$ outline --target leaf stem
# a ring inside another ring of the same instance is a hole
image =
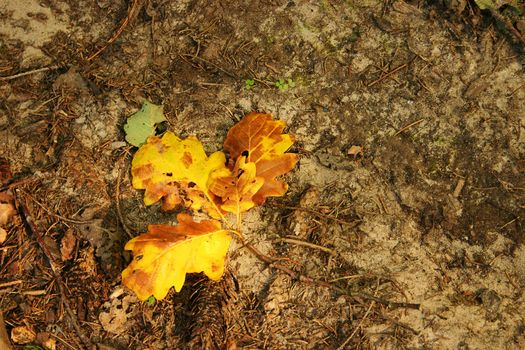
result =
[[[238,237],[241,241],[242,242],[244,243],[245,240],[244,237],[240,231],[229,229],[225,229],[227,230],[223,230],[233,234]]]
[[[236,217],[236,229],[240,234],[241,232],[242,215],[240,211],[241,210],[237,210]]]
[[[209,194],[207,188],[206,191],[202,191],[205,193],[206,197],[216,211],[219,215],[222,222],[227,226],[228,230],[232,230],[232,225],[226,218],[223,214],[220,209],[213,200]]]

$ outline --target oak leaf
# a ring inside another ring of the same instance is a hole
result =
[[[294,167],[298,160],[297,154],[285,153],[294,143],[294,139],[291,135],[282,133],[285,126],[285,122],[280,120],[273,120],[272,115],[253,112],[246,116],[237,124],[230,129],[227,135],[224,145],[224,150],[230,154],[230,168],[233,168],[236,160],[242,155],[246,156],[247,163],[255,163],[256,169],[256,176],[264,179],[264,184],[253,197],[253,202],[260,205],[264,202],[267,197],[274,196],[281,196],[286,192],[288,185],[284,182],[275,178],[288,172]]]
[[[233,213],[238,215],[243,212],[245,212],[255,206],[253,197],[264,184],[264,178],[256,176],[256,163],[246,163],[246,156],[240,156],[236,162],[233,171],[227,176],[216,178],[212,183],[210,187],[210,191],[222,199],[222,203],[220,207],[223,211]]]
[[[182,140],[170,132],[166,132],[162,138],[154,136],[149,138],[147,142],[136,153],[132,162],[133,187],[137,189],[145,189],[144,200],[146,206],[151,205],[163,198],[162,210],[171,210],[180,204],[195,211],[203,210],[216,219],[220,216],[214,203],[215,197],[209,190],[209,186],[214,178],[227,175],[229,171],[225,165],[225,154],[217,151],[208,157],[200,141],[191,136]]]
[[[225,267],[225,260],[232,237],[227,230],[223,230],[219,221],[211,220],[196,222],[187,214],[177,214],[178,226],[156,225],[150,225],[147,233],[130,240],[126,245],[124,249],[133,251],[134,258],[130,265],[122,272],[122,280],[124,284],[135,292],[140,300],[145,300],[152,295],[159,300],[165,297],[172,285],[178,293],[183,285],[187,273],[193,273],[204,272],[211,280],[218,280],[222,277]]]

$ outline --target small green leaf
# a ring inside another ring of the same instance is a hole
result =
[[[490,9],[495,9],[495,5],[493,1],[491,0],[475,0],[475,2],[477,5],[481,10]]]
[[[155,304],[156,300],[156,299],[153,295],[149,297],[145,302],[147,305],[151,306]]]
[[[497,10],[506,5],[510,6],[519,12],[520,7],[518,1],[514,0],[475,0],[476,5],[482,10],[486,10],[486,9],[494,11]]]
[[[124,126],[124,130],[126,134],[126,141],[134,146],[138,147],[142,144],[145,143],[148,137],[154,135],[156,124],[160,123],[166,120],[163,113],[163,105],[156,105],[145,100],[140,111],[137,112],[130,116]]]
[[[252,88],[254,86],[255,82],[253,79],[249,79],[245,80],[245,88],[248,90]]]

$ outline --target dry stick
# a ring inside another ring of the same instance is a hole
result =
[[[5,325],[2,312],[0,312],[0,349],[3,349],[8,350],[12,349],[10,343],[8,334]]]
[[[372,301],[369,307],[365,313],[365,314],[357,326],[347,339],[336,349],[338,350],[343,350],[344,348],[350,341],[359,330],[372,309],[376,302],[374,301]]]
[[[120,200],[120,187],[121,181],[122,169],[119,169],[117,181],[116,192],[116,202],[117,214],[121,224],[124,230],[129,237],[130,239],[134,238],[131,232],[127,226],[125,222],[121,211]],[[127,171],[127,166],[124,166],[123,169]]]
[[[320,250],[328,253],[332,255],[336,255],[336,254],[332,249],[328,248],[308,242],[291,238],[278,238],[277,241],[305,246],[311,248]]]
[[[356,220],[351,222],[343,220],[340,219],[332,215],[330,215],[324,214],[312,209],[301,207],[293,206],[289,206],[277,204],[272,204],[273,206],[285,209],[288,209],[304,211],[312,214],[318,217],[328,219],[343,225],[346,225],[351,227],[355,227],[362,220]]]
[[[249,243],[245,243],[244,246],[260,260],[266,263],[270,266],[287,274],[291,277],[304,283],[324,287],[335,291],[350,297],[357,297],[368,300],[374,301],[390,308],[402,308],[419,309],[420,305],[415,303],[394,302],[380,298],[364,292],[349,292],[343,289],[324,281],[318,280],[308,276],[300,274],[278,263],[275,263],[276,259],[267,256],[261,253],[256,247]]]
[[[51,215],[59,219],[70,223],[82,225],[80,224],[87,224],[92,223],[97,219],[83,220],[76,220],[65,217],[55,213],[49,209],[47,208],[41,203],[35,199],[26,192],[22,190],[18,189],[15,190],[21,192],[26,196],[28,197],[35,203],[50,215]]]
[[[37,180],[33,175],[31,175],[27,177],[13,182],[1,187],[0,188],[0,192],[2,192],[5,190],[10,189],[14,187],[17,187],[24,184]]]
[[[53,66],[50,66],[31,70],[13,75],[4,77],[0,77],[0,81],[5,81],[10,80],[29,75],[47,71],[59,68],[58,64]]]
[[[510,19],[500,14],[497,9],[492,8],[488,8],[492,16],[497,20],[501,22],[505,25],[506,29],[508,30],[521,41],[522,44],[525,45],[525,39],[520,33],[513,25],[510,20]]]
[[[3,288],[16,285],[19,284],[20,284],[24,281],[20,280],[16,280],[12,281],[3,283],[0,284],[0,288]]]
[[[367,87],[370,87],[380,82],[390,76],[394,74],[400,70],[408,66],[408,63],[406,63],[396,68],[382,76],[374,81],[367,85]]]
[[[142,0],[134,0],[129,8],[127,15],[117,30],[111,38],[100,48],[97,51],[87,58],[87,61],[91,62],[97,57],[110,45],[121,35],[125,28],[129,23],[138,13],[141,6]]]
[[[506,97],[510,98],[511,97],[518,91],[522,88],[525,87],[525,83],[523,83],[514,90]]]
[[[424,121],[425,119],[423,118],[421,119],[420,119],[407,125],[399,130],[393,135],[396,136],[412,127]]]
[[[21,217],[30,236],[34,236],[38,244],[46,256],[50,264],[53,275],[58,285],[61,297],[64,307],[77,334],[86,348],[87,349],[91,349],[91,343],[80,327],[76,316],[71,309],[68,299],[67,300],[64,284],[60,273],[59,268],[55,262],[53,257],[38,230],[27,207],[22,202],[19,197],[20,190],[19,192],[18,188],[15,192],[15,201],[18,212]]]
[[[210,65],[226,74],[227,75],[235,79],[239,79],[238,76],[226,70],[214,63],[201,57],[188,54],[181,54],[180,56],[186,59],[196,59],[201,61],[205,63],[206,64]]]

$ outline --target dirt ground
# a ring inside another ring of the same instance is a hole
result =
[[[8,0],[0,3],[0,189],[13,195],[19,212],[7,226],[7,238],[0,246],[0,306],[7,330],[27,329],[30,348],[20,340],[17,349],[119,349],[525,349],[525,79],[523,46],[498,22],[471,2],[375,1],[210,1]],[[169,122],[163,126],[181,136],[196,135],[210,152],[220,149],[229,128],[250,111],[267,112],[287,122],[289,132],[297,137],[292,151],[301,155],[297,168],[285,178],[290,186],[287,196],[274,199],[247,215],[245,233],[262,254],[280,258],[294,276],[265,264],[238,243],[231,248],[227,273],[221,282],[211,282],[199,275],[191,276],[180,293],[171,292],[165,300],[142,303],[121,284],[120,274],[130,261],[130,254],[122,249],[129,238],[145,231],[148,224],[173,222],[175,215],[144,206],[141,193],[130,186],[129,163],[135,150],[124,141],[123,125],[127,117],[139,109],[144,98],[163,105]],[[304,276],[335,286],[346,293],[305,281]],[[517,19],[517,28],[525,29],[525,21]]]

